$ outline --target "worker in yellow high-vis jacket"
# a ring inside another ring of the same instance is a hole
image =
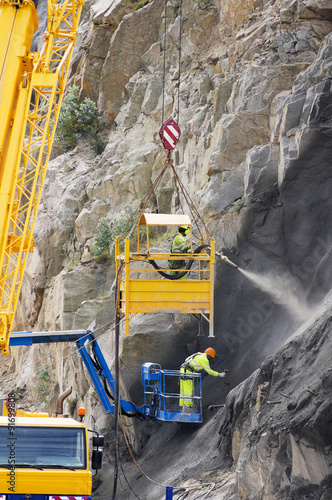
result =
[[[171,253],[178,254],[190,253],[191,247],[186,241],[185,237],[189,231],[189,226],[179,226],[177,234],[172,242]],[[177,271],[171,271],[170,274],[172,275],[176,275],[180,273],[184,270],[185,264],[184,260],[173,260],[169,261],[170,269],[177,269]]]
[[[209,375],[224,378],[226,375],[227,371],[219,373],[211,369],[210,364],[210,360],[215,358],[217,352],[212,348],[210,347],[206,349],[204,353],[199,352],[189,356],[181,366],[180,371],[182,373],[197,373],[205,371]],[[193,379],[189,377],[184,377],[180,379],[180,396],[179,405],[183,407],[183,412],[189,412],[195,409],[193,398]]]

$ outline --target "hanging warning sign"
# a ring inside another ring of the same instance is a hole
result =
[[[169,150],[174,149],[180,137],[181,133],[180,129],[176,122],[171,118],[166,121],[162,126],[159,132],[160,137],[162,141],[164,148]]]

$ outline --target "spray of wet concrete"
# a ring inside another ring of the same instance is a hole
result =
[[[240,272],[255,284],[259,288],[263,291],[269,294],[274,302],[284,307],[293,318],[300,323],[306,322],[315,311],[307,305],[304,295],[301,291],[295,279],[288,275],[275,275],[271,273],[265,274],[258,273],[238,268]]]

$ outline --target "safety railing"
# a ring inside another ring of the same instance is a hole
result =
[[[208,247],[200,253],[179,254],[150,252],[144,253],[130,252],[130,241],[127,237],[125,244],[125,252],[120,254],[119,242],[116,243],[116,261],[119,274],[119,309],[125,322],[125,333],[129,335],[129,320],[139,313],[179,313],[200,315],[206,319],[209,324],[209,336],[214,337],[213,326],[214,274],[214,239],[210,240]],[[191,269],[185,269],[186,274],[182,276],[183,269],[173,269],[169,267],[169,261],[193,261]],[[178,280],[175,275],[177,272],[181,273]]]
[[[144,406],[149,406],[158,420],[164,421],[183,422],[202,422],[202,386],[200,373],[182,373],[178,370],[171,370],[161,369],[160,365],[151,363],[145,363],[142,367],[142,381],[144,388]],[[181,394],[180,390],[181,386],[181,381],[191,381],[190,394]]]

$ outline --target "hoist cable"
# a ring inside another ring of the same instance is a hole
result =
[[[201,235],[202,236],[201,232],[197,223],[196,218],[198,218],[201,222],[206,232],[206,236],[207,236],[211,238],[211,236],[209,232],[203,219],[199,213],[195,205],[190,196],[183,183],[179,177],[177,173],[173,164],[174,163],[171,163],[171,167],[173,171],[173,173],[178,182],[185,199],[188,205],[190,211],[192,215],[195,220],[195,222]]]
[[[112,495],[112,500],[115,500],[116,496],[117,484],[118,479],[119,457],[119,440],[118,429],[119,407],[119,379],[118,375],[119,365],[119,324],[115,329],[115,367],[114,371],[115,375],[114,388],[114,419],[115,441],[114,466],[113,490]],[[118,310],[116,313],[116,317],[118,320]]]
[[[201,240],[205,240],[200,229],[197,219],[201,221],[205,230],[207,238],[211,236],[203,220],[180,179],[176,172],[170,156],[171,152],[169,149],[164,166],[160,173],[157,177],[133,214],[133,222],[127,233],[127,237],[130,237],[141,215],[145,210],[149,203],[152,197],[155,193],[168,166],[171,166],[174,175],[175,183],[175,189],[177,190],[179,202],[183,213],[184,211],[179,190],[179,185],[186,201],[195,224],[199,232]],[[182,45],[182,10],[183,0],[180,0],[179,5],[179,46],[178,69],[178,85],[177,108],[177,123],[180,119],[180,93]],[[167,29],[167,0],[165,0],[164,16],[164,20],[163,67],[163,79],[162,102],[162,126],[164,122],[165,94],[166,70]]]
[[[134,212],[132,216],[133,220],[132,224],[126,232],[126,236],[130,237],[141,215],[144,211],[148,205],[158,186],[168,165],[165,164],[163,168],[149,189],[147,193],[144,197],[140,202],[138,206]],[[118,236],[122,236],[124,232],[123,230]]]
[[[163,69],[163,82],[162,103],[162,121],[161,125],[163,125],[164,121],[164,115],[165,95],[165,89],[166,69],[166,41],[167,21],[167,1],[169,0],[165,0],[164,19],[165,17],[164,26],[164,46],[163,50],[164,54]]]
[[[177,181],[177,177],[176,177],[173,172],[174,184],[175,182],[175,187],[177,194],[181,210],[184,215],[184,209],[182,203],[181,197],[180,194],[179,185]]]
[[[176,190],[179,202],[180,207],[183,214],[185,214],[181,198],[180,193],[178,180],[176,175],[174,175],[174,169],[173,172],[173,176]],[[193,217],[194,221],[200,234],[200,238],[203,239],[202,236],[202,235],[199,229],[199,226],[194,216]],[[194,233],[193,229],[192,231],[192,235],[197,239],[200,239]],[[192,213],[191,215],[193,215]],[[190,207],[189,208],[190,210]]]
[[[182,33],[182,0],[180,0],[180,19],[179,38],[179,54],[178,73],[178,93],[177,112],[177,121],[178,125],[180,120],[179,116],[180,106],[180,88],[181,68],[181,53]]]
[[[162,125],[164,124],[165,96],[166,74],[166,61],[167,39],[167,0],[165,0],[164,19],[164,32],[163,55],[163,79],[162,102]],[[181,74],[182,40],[182,0],[180,0],[179,11],[179,16],[180,20],[179,25],[179,40],[178,63],[178,81],[177,85],[178,89],[177,104],[176,117],[177,115],[177,123],[179,123],[180,117],[179,118],[180,104],[180,82]]]
[[[127,232],[127,236],[130,237],[137,224],[140,217],[148,205],[152,197],[155,193],[160,183],[167,168],[171,166],[175,182],[175,188],[179,197],[179,201],[183,214],[184,211],[181,200],[180,189],[189,209],[192,218],[203,241],[205,239],[200,229],[198,221],[199,220],[203,226],[207,237],[212,238],[203,220],[184,185],[176,171],[171,158],[167,157],[165,161],[164,166],[153,183],[135,211],[133,215],[133,223]]]
[[[163,168],[149,189],[146,195],[141,201],[139,205],[136,209],[133,215],[133,222],[131,226],[127,232],[127,236],[130,237],[141,215],[144,211],[148,205],[151,199],[159,185],[164,173],[168,166],[167,160],[166,160]]]

